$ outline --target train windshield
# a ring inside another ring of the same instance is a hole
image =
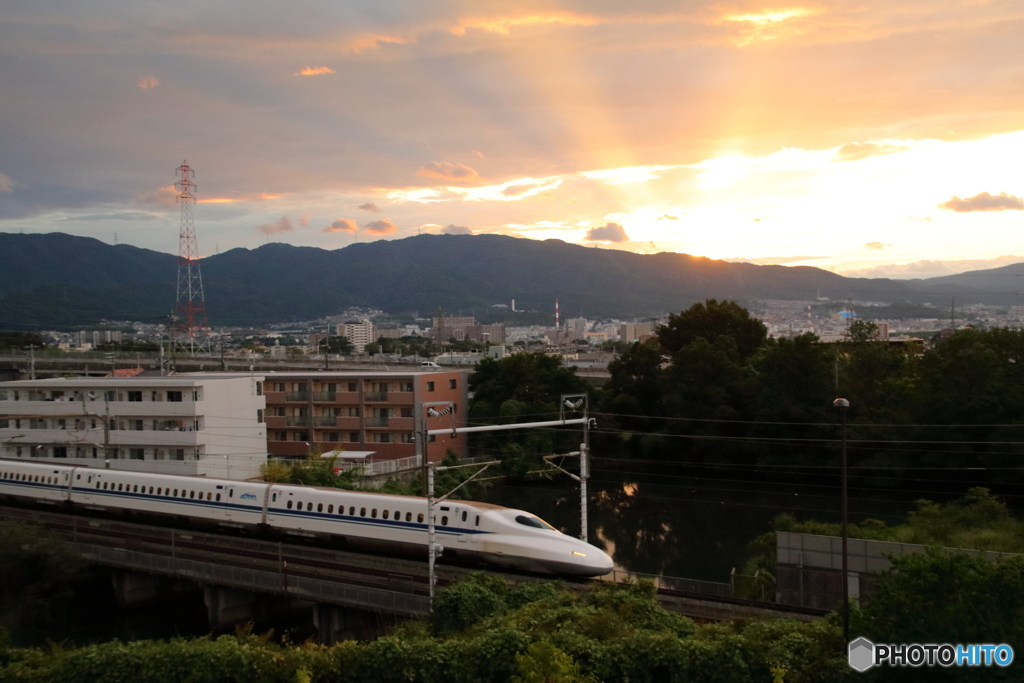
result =
[[[525,515],[517,515],[515,519],[517,523],[531,527],[543,529],[556,530],[554,527],[537,517]]]

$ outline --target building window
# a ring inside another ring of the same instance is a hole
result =
[[[201,395],[200,391],[196,390],[195,389],[192,393],[192,401],[197,402],[201,400]]]
[[[258,423],[263,423],[265,422],[264,415],[264,410],[262,409],[257,409],[257,419]]]
[[[386,432],[384,433],[378,433],[374,435],[374,441],[378,443],[391,443],[391,434]]]
[[[174,460],[184,461],[185,457],[185,449],[174,449],[172,454]]]
[[[129,459],[143,460],[145,455],[145,448],[129,448]]]
[[[183,398],[183,391],[167,391],[167,400],[170,402],[182,402]]]
[[[356,443],[360,442],[359,433],[357,432],[350,432],[349,437],[349,441],[352,442]]]
[[[258,396],[262,396],[263,394],[263,382],[257,381],[256,384],[256,395]]]
[[[142,402],[142,391],[128,391],[127,393],[128,401],[131,402]]]
[[[286,407],[274,407],[273,409],[274,413],[273,414],[278,417],[286,417]]]
[[[276,440],[281,441],[287,441],[287,432],[276,432]]]
[[[358,387],[357,382],[349,382],[348,385],[348,391],[351,392],[356,392],[358,391]]]
[[[402,433],[402,443],[414,443],[414,435],[412,432]]]
[[[413,417],[413,411],[412,407],[401,407],[401,417],[409,418]]]
[[[326,441],[335,443],[339,442],[339,436],[338,432],[327,432],[325,437]]]
[[[67,458],[67,448],[62,446],[57,446],[53,448],[53,458]]]
[[[435,388],[435,383],[432,381],[428,381],[426,384],[428,393],[429,392],[434,392]]]
[[[453,379],[449,379],[449,388],[452,389],[456,389],[457,387],[457,380]]]
[[[275,391],[282,392],[283,392],[287,389],[285,389],[285,384],[283,383],[275,383]]]
[[[140,431],[144,431],[144,420],[138,419],[131,422],[133,430]]]
[[[400,391],[405,392],[410,392],[414,391],[414,386],[412,382],[401,382],[400,385]]]

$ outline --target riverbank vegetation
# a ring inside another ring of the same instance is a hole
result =
[[[231,636],[163,641],[114,642],[77,648],[5,649],[0,653],[0,678],[9,681],[107,682],[134,680],[158,683],[186,681],[337,682],[428,682],[641,681],[736,682],[781,680],[808,683],[840,680],[847,672],[839,630],[827,622],[763,621],[702,625],[660,608],[649,583],[622,587],[597,582],[581,593],[556,584],[529,583],[510,588],[500,578],[479,574],[440,592],[433,618],[406,624],[390,635],[368,643],[347,641],[331,646],[283,643],[243,631]]]

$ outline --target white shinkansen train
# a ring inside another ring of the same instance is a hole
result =
[[[427,543],[427,502],[424,498],[322,488],[77,467],[6,460],[0,462],[0,496],[12,501],[50,504],[79,510],[178,520],[197,525],[248,528],[262,532],[317,538],[382,551],[426,553]],[[504,567],[558,575],[588,577],[608,574],[614,566],[610,557],[598,548],[564,534],[530,513],[479,502],[447,501],[435,506],[435,534],[447,555]]]

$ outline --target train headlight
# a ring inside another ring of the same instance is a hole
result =
[[[578,556],[582,557],[586,557],[587,556],[583,553],[575,551],[572,551],[572,554]]]

